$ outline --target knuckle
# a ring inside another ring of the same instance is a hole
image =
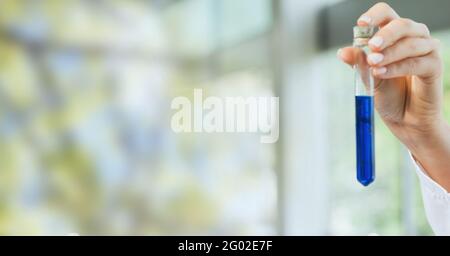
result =
[[[393,38],[395,35],[395,31],[393,31],[393,29],[389,27],[387,27],[382,30],[383,32],[382,31],[383,37],[390,39],[388,38]]]
[[[432,43],[430,44],[428,40],[420,38],[418,39],[411,39],[410,49],[416,53],[419,54],[423,55],[428,54],[433,51],[434,48]]]
[[[395,46],[391,47],[390,47],[384,50],[382,53],[384,56],[383,62],[390,62],[396,59],[396,55],[397,57],[400,53],[401,49],[399,47]]]
[[[428,72],[431,73],[438,74],[442,74],[442,73],[444,69],[444,64],[442,59],[439,54],[434,52],[434,53],[431,54],[423,58],[426,60],[426,65],[424,65]]]
[[[427,25],[423,23],[417,23],[419,27],[424,33],[428,38],[430,35],[430,31]]]
[[[442,46],[442,44],[440,40],[435,38],[433,38],[431,39],[433,48],[437,50],[438,51],[440,51]]]
[[[434,63],[440,62],[441,59],[439,54],[435,52],[430,53],[429,55],[425,56]]]
[[[381,9],[388,10],[393,9],[385,2],[380,2],[374,5],[376,6],[376,7]]]
[[[408,28],[412,27],[414,23],[415,22],[410,19],[406,18],[400,18],[396,20],[395,20],[398,25],[404,27]]]
[[[420,51],[422,48],[422,42],[419,40],[408,40],[407,46],[408,50],[415,53],[416,52]]]

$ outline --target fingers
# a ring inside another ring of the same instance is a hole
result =
[[[399,18],[399,16],[388,4],[384,3],[377,3],[372,7],[358,19],[358,25],[365,26],[369,25],[373,26],[377,26],[381,27],[393,20]]]
[[[425,56],[420,57],[410,58],[397,62],[391,64],[384,67],[379,67],[373,68],[373,74],[376,78],[381,79],[390,79],[394,78],[407,76],[414,75],[425,78],[432,78],[434,74],[438,74],[441,67],[441,63],[436,53],[433,52]]]
[[[437,49],[438,45],[434,39],[420,38],[406,38],[399,41],[395,44],[381,52],[376,52],[369,54],[367,58],[367,62],[371,65],[377,67],[381,67],[408,58],[424,56],[428,54]]]
[[[381,29],[370,39],[368,43],[372,53],[367,56],[359,49],[349,47],[341,49],[338,53],[339,58],[350,65],[368,65],[372,66],[372,73],[376,79],[389,79],[403,77],[413,75],[423,78],[434,78],[438,76],[442,68],[442,64],[439,55],[439,46],[438,41],[430,37],[430,32],[426,25],[402,18],[386,3],[378,3],[371,8],[358,19],[358,25],[363,26],[377,26]]]
[[[346,48],[339,49],[337,53],[337,56],[344,62],[352,66],[356,63],[357,55],[356,51],[358,50],[352,47],[344,47]]]
[[[371,49],[375,51],[380,51],[392,45],[399,40],[406,37],[429,37],[430,33],[427,27],[423,24],[415,22],[409,19],[400,18],[398,14],[386,3],[378,3],[372,7],[358,19],[358,25],[365,26],[369,25],[381,27],[380,29],[369,42]]]
[[[394,44],[398,41],[404,38],[409,37],[421,37],[425,38],[430,37],[430,33],[426,25],[419,23],[413,21],[409,19],[398,18],[398,19],[393,20],[385,26],[379,30],[369,42],[370,48],[375,51],[381,51],[390,46]]]

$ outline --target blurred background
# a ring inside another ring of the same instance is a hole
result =
[[[353,72],[334,57],[339,46],[351,43],[352,23],[375,1],[219,0],[66,0],[30,1],[4,0],[0,2],[0,235],[63,235],[69,233],[100,235],[366,235],[372,233],[383,235],[432,235],[425,218],[418,183],[406,151],[378,119],[376,130],[377,178],[374,184],[366,188],[357,183],[355,176]],[[192,97],[194,88],[203,88],[206,94],[225,96],[279,96],[281,107],[280,140],[274,144],[260,144],[259,134],[176,134],[170,129],[171,101],[176,96]],[[431,20],[433,34],[442,40],[447,71],[450,65],[450,21],[430,10],[434,17],[423,17],[423,13],[412,13],[412,17],[424,22]],[[400,15],[411,13],[411,1],[392,1]],[[448,71],[445,80],[446,114],[450,121],[450,79]],[[449,3],[436,0],[426,1],[432,10]]]

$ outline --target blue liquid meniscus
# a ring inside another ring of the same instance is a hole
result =
[[[357,166],[357,179],[362,185],[367,186],[374,181],[375,177],[374,138],[374,107],[373,96],[356,96],[355,103],[356,101],[356,144]]]

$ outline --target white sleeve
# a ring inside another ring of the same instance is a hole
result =
[[[449,193],[437,183],[433,180],[425,173],[424,168],[411,156],[412,160],[416,167],[416,172],[418,176],[420,181],[424,205],[427,218],[429,223],[433,230],[436,235],[450,235],[450,193]]]

